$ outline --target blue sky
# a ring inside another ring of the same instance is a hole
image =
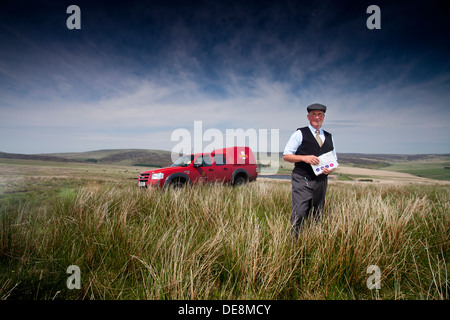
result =
[[[450,153],[450,31],[450,14],[441,1],[107,1],[76,1],[2,1],[0,9],[0,151],[18,153],[76,152],[103,149],[137,148],[170,150],[178,143],[170,140],[173,130],[184,128],[193,132],[195,121],[202,121],[203,129],[214,128],[225,133],[226,129],[279,129],[279,150],[271,151],[282,151],[293,130],[307,124],[306,106],[318,102],[328,106],[323,128],[333,134],[338,152],[371,153]],[[66,8],[73,3],[81,8],[81,30],[68,30]],[[381,8],[381,30],[368,30],[366,8],[374,3]]]

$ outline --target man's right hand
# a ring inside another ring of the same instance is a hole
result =
[[[302,161],[307,163],[310,164],[314,165],[318,165],[320,161],[318,157],[313,155],[305,155],[307,156],[303,156],[303,160]]]
[[[304,162],[309,164],[318,165],[320,161],[319,161],[318,157],[317,157],[313,155],[301,155],[287,154],[289,155],[284,155],[283,158],[285,161],[293,163],[298,162]]]

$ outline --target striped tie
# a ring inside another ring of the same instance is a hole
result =
[[[317,130],[314,132],[316,133],[315,137],[320,147],[322,147],[323,143],[319,135],[319,132],[321,131]]]

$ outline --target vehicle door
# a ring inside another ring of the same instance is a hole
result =
[[[194,161],[194,169],[198,174],[199,178],[197,179],[202,182],[213,181],[215,181],[215,171],[212,162],[210,154],[200,154]]]
[[[217,153],[219,154],[214,154],[213,159],[214,157],[214,161],[215,169],[214,167],[215,176],[217,180],[224,181],[226,182],[231,180],[232,169],[231,171],[228,164],[227,166],[226,158],[225,154]]]

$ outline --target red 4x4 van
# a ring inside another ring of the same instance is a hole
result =
[[[164,188],[170,186],[178,187],[187,184],[192,184],[202,182],[213,182],[217,181],[238,185],[257,179],[257,167],[255,158],[252,150],[248,147],[231,147],[229,148],[217,149],[210,153],[204,153],[185,155],[176,160],[170,167],[141,172],[138,182],[138,187],[157,187]]]

